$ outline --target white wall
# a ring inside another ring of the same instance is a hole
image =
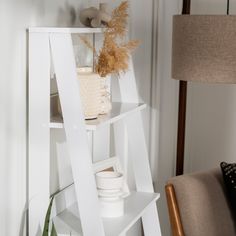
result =
[[[156,99],[160,102],[157,105],[157,109],[159,113],[159,149],[157,153],[158,163],[158,167],[156,187],[161,194],[161,198],[158,203],[162,233],[164,236],[170,235],[170,230],[168,214],[164,188],[167,180],[174,175],[175,164],[176,148],[177,121],[178,101],[178,82],[171,79],[171,59],[172,37],[172,15],[181,13],[182,1],[164,0],[159,0],[158,19],[159,22],[158,27],[158,54],[157,73],[158,89],[159,95]]]
[[[0,26],[1,30],[0,45],[0,109],[0,131],[0,186],[1,190],[0,199],[0,223],[1,235],[13,236],[22,235],[21,226],[22,216],[26,199],[26,167],[27,163],[26,156],[26,109],[27,47],[27,38],[26,29],[30,26],[70,26],[73,19],[74,11],[98,1],[59,0],[0,0]],[[146,1],[137,1],[133,0],[131,3],[132,35],[141,40],[142,46],[135,52],[135,66],[138,72],[137,76],[141,96],[145,102],[150,103],[150,84],[151,58],[150,54],[151,50],[151,40],[152,0]],[[149,115],[145,115],[144,119],[148,138]],[[142,8],[149,12],[149,15],[142,14]],[[113,5],[120,1],[112,1]]]

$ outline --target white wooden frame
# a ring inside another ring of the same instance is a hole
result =
[[[71,29],[67,28],[32,28],[29,32],[29,146],[29,236],[41,236],[41,230],[48,205],[50,195],[49,190],[49,164],[50,111],[50,75],[51,55],[55,72],[62,109],[64,121],[64,125],[74,181],[74,185],[67,188],[55,197],[55,212],[60,212],[67,207],[72,200],[71,196],[75,195],[78,205],[82,228],[84,236],[105,236],[105,232],[104,223],[101,218],[96,186],[94,175],[94,171],[84,119],[79,93],[79,84],[77,80],[75,60],[73,52],[71,33],[93,33],[93,29],[84,29],[80,31],[78,28]],[[161,234],[158,216],[155,201],[159,197],[153,193],[153,188],[147,149],[145,142],[141,113],[140,110],[130,114],[114,124],[115,139],[116,143],[115,148],[125,172],[126,172],[128,154],[131,156],[134,171],[137,193],[131,196],[139,198],[143,196],[150,196],[150,204],[131,220],[127,221],[129,225],[125,227],[124,231],[131,227],[137,218],[142,217],[144,231],[146,236],[160,236]],[[119,78],[120,98],[113,97],[113,100],[129,103],[138,103],[139,101],[132,62],[130,64],[130,70]],[[102,167],[97,164],[96,168]],[[103,31],[95,29],[99,32]],[[139,196],[137,192],[141,192]]]

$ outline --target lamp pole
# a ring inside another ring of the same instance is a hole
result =
[[[176,166],[176,177],[177,175],[181,175],[183,174],[184,166],[184,159],[185,139],[185,133],[186,119],[186,115],[187,95],[187,82],[185,81],[180,81],[179,84],[179,99],[178,118],[178,122],[177,141],[177,147]],[[183,5],[182,14],[190,14],[190,10],[191,0],[183,0]]]
[[[227,15],[229,15],[229,7],[230,3],[229,0],[227,0]]]

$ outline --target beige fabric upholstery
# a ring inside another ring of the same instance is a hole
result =
[[[177,201],[179,206],[181,218],[185,234],[185,236],[236,236],[235,221],[233,217],[227,201],[221,173],[220,169],[216,169],[205,172],[202,172],[186,175],[174,177],[167,182],[173,184],[176,194]]]

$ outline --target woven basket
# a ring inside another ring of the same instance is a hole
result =
[[[100,113],[103,115],[108,113],[111,109],[110,92],[109,79],[107,78],[102,78],[97,74],[92,72],[92,68],[88,67],[80,67],[82,68],[77,68],[78,80],[79,85],[80,89],[80,93],[83,110],[85,119],[96,119]],[[60,116],[62,117],[62,112],[59,98],[58,96],[57,105],[57,109]]]
[[[101,102],[101,83],[99,75],[95,73],[81,73],[79,70],[78,75],[78,80],[80,88],[80,92],[82,105],[84,113],[85,119],[93,119],[97,118],[100,112]]]

